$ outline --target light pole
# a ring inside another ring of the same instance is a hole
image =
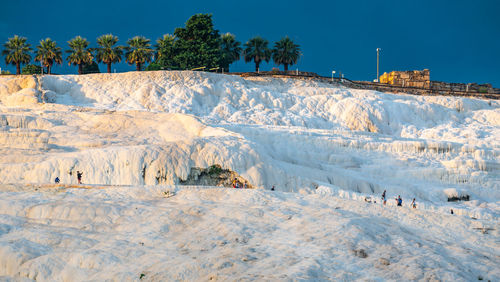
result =
[[[336,73],[333,69],[332,72],[332,83],[334,79],[334,74]]]
[[[377,53],[377,71],[376,82],[379,82],[379,53],[381,50],[381,48],[378,48],[376,49]]]

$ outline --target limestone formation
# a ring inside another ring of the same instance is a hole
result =
[[[235,172],[227,169],[223,169],[220,165],[213,165],[208,168],[199,168],[195,167],[191,168],[190,173],[186,180],[180,179],[179,182],[180,185],[198,185],[211,186],[232,187],[234,181],[239,184],[237,186],[243,188],[243,186],[246,182],[246,188],[253,188],[253,186],[248,183],[248,181]]]

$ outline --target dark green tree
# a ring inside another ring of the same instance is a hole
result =
[[[176,68],[176,64],[174,60],[175,51],[174,48],[175,37],[169,34],[165,34],[165,35],[157,40],[155,45],[156,51],[155,53],[156,59],[154,63],[150,65],[152,70],[155,69],[169,69]],[[149,69],[149,65],[148,68]]]
[[[243,49],[240,47],[241,43],[236,40],[234,35],[230,33],[226,33],[221,36],[221,67],[229,73],[229,65],[234,62],[240,59],[240,55]]]
[[[31,61],[31,57],[30,53],[32,50],[31,45],[27,43],[27,39],[24,37],[19,37],[17,34],[13,37],[8,39],[8,40],[4,45],[4,49],[1,54],[4,55],[6,64],[11,64],[16,66],[16,74],[21,74],[21,64],[27,64]]]
[[[296,64],[298,59],[300,55],[300,49],[299,45],[295,44],[287,35],[286,37],[275,43],[273,51],[272,49],[272,54],[273,60],[278,66],[282,64],[284,65],[284,71],[287,72],[288,70],[288,66],[291,65]]]
[[[152,71],[163,70],[166,68],[164,67],[163,67],[156,63],[156,61],[152,62],[143,70],[149,71]]]
[[[98,64],[94,61],[90,62],[92,63],[87,64],[87,63],[83,65],[82,72],[82,74],[101,73],[100,72]]]
[[[92,52],[91,54],[91,49],[87,48],[90,43],[85,39],[80,36],[76,36],[76,37],[69,41],[68,42],[70,50],[65,51],[70,54],[67,58],[69,65],[73,64],[74,65],[78,65],[78,73],[83,75],[83,64],[91,64],[93,59]]]
[[[30,64],[26,64],[22,69],[22,74],[41,74],[42,70],[42,67],[37,65]]]
[[[136,36],[126,42],[129,46],[125,47],[127,51],[125,55],[128,63],[132,65],[135,64],[136,66],[136,71],[141,71],[142,66],[147,62],[151,62],[151,59],[155,51],[151,48],[150,40],[142,36]]]
[[[61,48],[57,46],[55,41],[54,41],[49,38],[44,39],[46,40],[41,40],[39,44],[36,48],[35,55],[35,61],[42,62],[42,65],[47,68],[47,73],[51,75],[51,69],[54,63],[62,64],[62,53]]]
[[[174,34],[177,39],[174,44],[175,53],[174,60],[177,65],[182,69],[190,69],[200,67],[212,68],[219,67],[220,61],[220,39],[218,30],[214,29],[212,19],[212,15],[208,14],[195,14],[186,23],[186,28],[176,28]]]
[[[249,62],[253,60],[255,63],[255,72],[259,71],[259,66],[262,61],[270,62],[269,61],[271,58],[271,51],[268,47],[268,41],[259,36],[256,36],[245,43],[245,48],[243,52],[245,62]]]
[[[105,34],[96,39],[99,46],[96,49],[96,59],[98,63],[102,62],[107,65],[107,72],[111,74],[111,68],[112,64],[120,62],[123,55],[123,46],[114,46],[118,41],[118,37],[111,34]]]

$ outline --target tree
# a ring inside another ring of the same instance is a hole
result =
[[[288,66],[291,65],[296,64],[298,59],[300,55],[300,49],[299,45],[293,43],[293,42],[288,36],[275,43],[272,56],[274,61],[277,65],[284,64],[284,71],[287,72],[288,70]]]
[[[234,35],[230,33],[226,33],[221,36],[221,65],[225,70],[229,72],[229,65],[234,62],[240,59],[240,55],[243,49],[240,47],[241,43],[236,40]]]
[[[35,61],[41,62],[43,66],[47,68],[47,73],[51,75],[51,69],[54,63],[62,64],[62,53],[61,48],[56,46],[56,42],[51,40],[50,38],[46,38],[45,40],[41,40],[36,48],[35,55]]]
[[[41,74],[42,70],[42,67],[37,65],[30,64],[26,64],[22,69],[22,74]]]
[[[151,62],[144,70],[149,71],[154,71],[163,70],[166,68],[159,65],[159,64],[155,62]]]
[[[98,39],[97,37],[97,42],[99,46],[96,50],[96,58],[98,63],[104,62],[103,63],[107,64],[107,72],[111,74],[111,67],[113,63],[121,62],[121,58],[123,55],[123,46],[114,46],[118,41],[118,37],[111,34],[101,35]]]
[[[99,67],[97,63],[94,61],[93,60],[90,64],[84,63],[82,69],[82,74],[89,74],[96,73],[100,73]]]
[[[21,64],[26,64],[31,61],[31,57],[30,53],[32,50],[31,45],[26,42],[28,40],[24,37],[19,37],[17,34],[13,37],[8,39],[8,41],[4,45],[4,49],[1,54],[4,55],[6,64],[16,65],[16,74],[21,74]]]
[[[155,51],[149,47],[151,47],[150,40],[142,36],[136,36],[127,41],[128,47],[126,47],[127,52],[126,53],[126,59],[129,64],[136,64],[136,71],[141,71],[141,66],[147,62],[151,62],[151,58]]]
[[[175,53],[174,44],[175,40],[175,36],[169,34],[165,34],[165,35],[157,40],[155,45],[156,51],[156,59],[154,63],[155,66],[150,69],[165,69],[176,68],[176,64],[174,60]]]
[[[73,64],[74,65],[78,65],[78,73],[83,75],[83,64],[91,64],[93,59],[92,52],[91,54],[91,49],[88,49],[89,42],[84,38],[80,36],[76,36],[76,37],[69,41],[68,40],[69,47],[72,49],[65,51],[71,54],[67,58],[69,65]]]
[[[220,39],[218,30],[214,29],[212,21],[212,15],[208,14],[196,14],[189,18],[185,28],[176,28],[174,34],[177,39],[174,45],[175,53],[174,60],[178,67],[182,69],[190,69],[199,67],[212,68],[219,67],[220,61]]]
[[[256,36],[245,43],[245,48],[243,52],[245,62],[249,62],[253,60],[255,63],[255,72],[259,71],[259,66],[262,61],[270,62],[271,55],[271,51],[268,47],[268,41],[259,36]]]

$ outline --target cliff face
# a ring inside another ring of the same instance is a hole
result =
[[[315,80],[300,80],[288,78],[258,77],[243,78],[236,76],[184,71],[161,71],[73,76],[42,76],[0,77],[0,183],[52,183],[57,176],[63,184],[76,184],[75,171],[84,171],[82,183],[113,185],[173,185],[182,183],[231,186],[235,177],[257,189],[274,186],[281,191],[311,191],[322,185],[345,191],[360,193],[379,193],[384,190],[396,191],[404,196],[447,200],[444,189],[453,188],[469,192],[471,199],[497,196],[500,137],[500,105],[499,101],[449,97],[437,97],[387,94],[375,91],[352,89]],[[208,175],[206,169],[218,164],[224,172],[218,175]]]

